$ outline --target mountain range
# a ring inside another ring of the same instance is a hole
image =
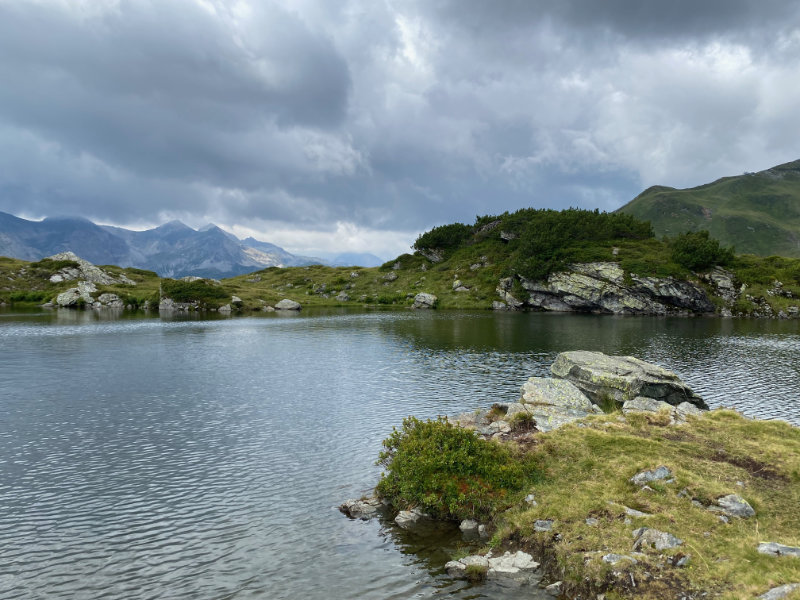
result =
[[[0,211],[0,255],[33,261],[62,252],[71,251],[94,264],[132,267],[154,271],[163,277],[180,277],[189,275],[216,278],[230,277],[274,266],[283,267],[316,264],[352,266],[375,266],[383,262],[372,254],[340,254],[331,260],[295,255],[276,245],[249,237],[243,240],[212,224],[196,230],[179,221],[173,221],[142,232],[119,227],[98,225],[87,219],[76,217],[52,217],[39,221],[30,221]]]
[[[688,231],[705,230],[725,245],[734,246],[737,253],[765,256],[777,255],[791,257],[800,257],[800,160],[773,167],[763,171],[722,178],[711,183],[688,189],[679,189],[663,186],[653,186],[618,210],[651,222],[657,235],[673,236]]]

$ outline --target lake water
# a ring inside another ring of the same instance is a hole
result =
[[[634,355],[677,371],[712,406],[732,406],[749,415],[800,422],[800,334],[797,321],[629,318],[566,315],[439,312],[341,312],[223,319],[149,318],[67,311],[16,314],[6,309],[0,318],[0,599],[189,598],[268,599],[509,598],[533,596],[486,585],[473,587],[445,577],[442,566],[459,543],[458,536],[420,539],[381,522],[350,521],[334,508],[345,499],[359,496],[375,485],[380,471],[374,464],[383,439],[409,414],[424,417],[461,412],[517,399],[520,385],[531,375],[544,375],[558,351],[583,349]]]

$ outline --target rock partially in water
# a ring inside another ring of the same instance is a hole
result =
[[[507,551],[502,556],[494,557],[490,553],[485,556],[479,555],[471,555],[458,560],[450,561],[444,566],[449,576],[456,578],[474,578],[479,574],[483,573],[487,579],[508,580],[524,584],[537,583],[541,576],[537,570],[540,566],[527,552],[519,551],[513,553]]]
[[[385,508],[385,504],[379,499],[375,497],[361,499],[350,499],[346,501],[338,507],[340,511],[349,517],[355,519],[367,520],[378,515],[381,510]]]
[[[299,311],[302,307],[300,303],[289,299],[283,299],[274,305],[275,310],[284,310]]]
[[[409,530],[413,529],[422,522],[431,520],[431,516],[415,508],[413,509],[400,511],[394,520],[397,525],[403,529]]]
[[[581,351],[561,352],[551,367],[554,376],[571,381],[594,403],[601,405],[611,400],[620,405],[639,396],[666,402],[674,407],[686,401],[702,409],[708,408],[704,401],[697,395],[674,373],[658,366],[629,356],[610,356],[599,352]]]

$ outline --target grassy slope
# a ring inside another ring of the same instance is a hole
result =
[[[678,590],[709,592],[710,597],[740,598],[754,597],[782,583],[800,582],[800,560],[759,555],[756,550],[759,542],[770,541],[800,546],[800,430],[781,422],[747,420],[730,411],[715,411],[681,425],[670,425],[666,415],[607,415],[589,419],[589,427],[570,426],[541,436],[532,449],[546,478],[533,489],[538,503],[534,508],[521,505],[500,517],[501,526],[494,542],[510,541],[547,550],[554,574],[576,590],[588,584],[599,590],[612,586],[605,598],[624,597],[658,598],[675,596]],[[633,529],[642,525],[669,532],[685,541],[678,549],[649,553],[630,569],[638,586],[632,589],[627,572],[622,578],[612,573],[615,569],[599,559],[605,553],[631,554]],[[692,504],[692,497],[707,505],[725,494],[741,494],[756,510],[756,517],[723,523],[716,514]],[[664,464],[674,472],[675,482],[650,484],[654,491],[643,491],[627,481],[637,472]],[[534,532],[535,519],[555,519],[554,532]],[[671,567],[670,558],[678,554],[692,554],[688,567]],[[653,515],[625,521],[625,506]],[[598,518],[598,525],[587,525],[586,517]],[[679,494],[685,488],[688,498]]]
[[[694,188],[679,190],[662,186],[653,186],[618,210],[651,222],[657,235],[673,236],[684,231],[706,229],[724,244],[734,246],[738,252],[763,256],[774,255],[800,257],[800,160],[761,172],[726,178]]]

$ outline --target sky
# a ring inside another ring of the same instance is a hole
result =
[[[0,210],[27,218],[77,214],[101,223],[144,229],[178,218],[194,228],[212,222],[242,237],[252,235],[296,253],[371,252],[387,259],[406,251],[420,233],[434,226],[527,207],[615,210],[652,184],[687,187],[800,159],[800,2],[775,0],[239,0],[0,0]]]

